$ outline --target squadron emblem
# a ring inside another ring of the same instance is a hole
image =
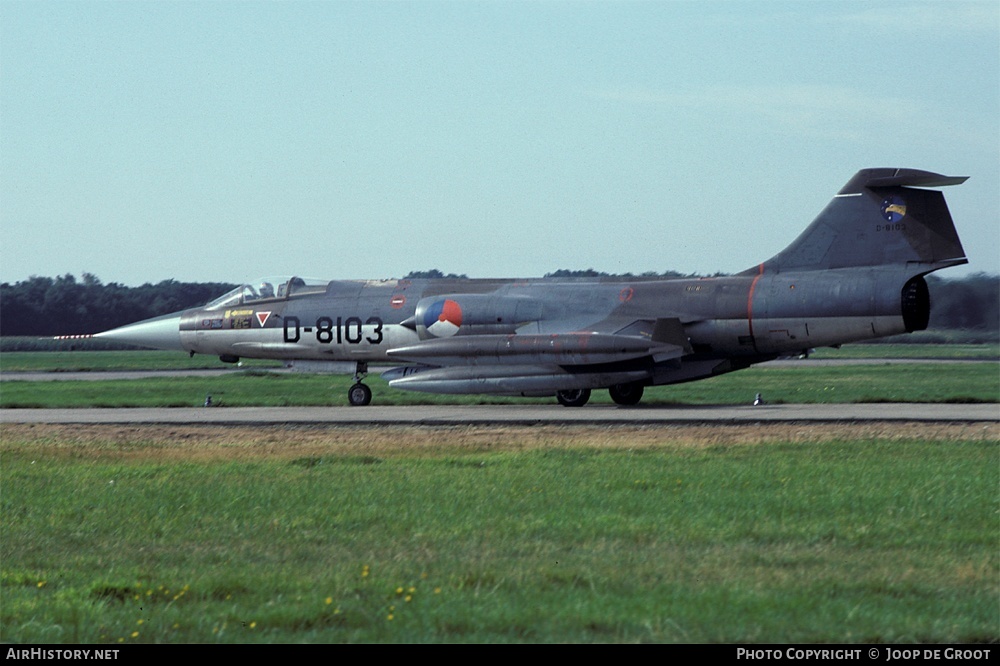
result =
[[[884,219],[891,223],[896,223],[900,221],[905,217],[907,209],[904,199],[898,196],[893,196],[884,200],[881,205],[881,212]]]

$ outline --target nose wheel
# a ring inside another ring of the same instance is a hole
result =
[[[366,406],[370,404],[372,397],[372,391],[368,386],[359,382],[351,386],[348,392],[348,399],[351,406]]]
[[[367,376],[367,363],[363,362],[359,362],[356,367],[356,371],[353,379],[355,383],[348,389],[348,401],[351,406],[366,406],[370,404],[372,399],[372,391],[368,386],[362,383],[363,379]]]

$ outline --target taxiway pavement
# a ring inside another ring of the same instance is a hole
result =
[[[594,405],[570,409],[559,405],[409,406],[327,407],[252,407],[54,409],[0,409],[0,423],[77,424],[198,424],[224,425],[279,424],[368,425],[496,425],[500,424],[597,425],[711,424],[876,422],[979,423],[1000,422],[1000,404],[944,404],[877,403],[873,404],[792,404],[750,406],[649,406],[621,407],[610,405]]]

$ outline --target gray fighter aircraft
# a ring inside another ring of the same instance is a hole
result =
[[[564,406],[584,406],[593,389],[608,389],[614,402],[624,405],[638,404],[645,388],[711,377],[803,350],[926,329],[931,306],[924,274],[968,262],[941,192],[924,188],[961,184],[967,179],[910,169],[877,168],[859,171],[794,242],[769,260],[730,277],[687,279],[589,279],[316,281],[295,277],[263,279],[237,289],[203,306],[122,327],[94,336],[147,347],[217,355],[226,363],[248,358],[337,361],[356,381],[347,393],[350,405],[369,405],[373,393],[362,381],[372,363],[397,363],[383,374],[392,387],[436,393],[553,396]]]

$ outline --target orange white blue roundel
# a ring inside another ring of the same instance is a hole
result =
[[[445,299],[434,303],[426,310],[423,316],[423,322],[426,329],[430,334],[436,337],[449,337],[457,334],[462,322],[462,311],[458,303],[450,299]]]

